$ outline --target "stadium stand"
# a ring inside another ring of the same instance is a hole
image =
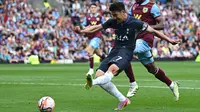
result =
[[[67,59],[78,60],[82,60],[89,59],[84,49],[86,46],[87,38],[82,35],[77,34],[72,30],[75,25],[80,25],[88,11],[88,6],[90,5],[91,1],[96,3],[99,7],[99,13],[106,19],[110,18],[111,16],[108,10],[109,4],[112,3],[112,0],[57,0],[58,4],[62,4],[62,11],[60,11],[55,7],[50,8],[46,6],[45,11],[38,8],[34,8],[29,4],[27,0],[0,0],[0,62],[14,63],[18,62],[22,62],[26,59],[33,53],[39,56],[41,61],[46,61]],[[196,16],[199,15],[194,11],[193,6],[191,0],[178,0],[167,2],[164,0],[156,1],[160,8],[164,17],[165,21],[165,28],[163,32],[168,36],[172,38],[177,38],[182,39],[182,44],[175,46],[173,46],[166,42],[155,38],[155,43],[152,51],[155,58],[182,59],[191,59],[195,58],[198,54],[200,47],[200,17]],[[104,43],[101,47],[105,53],[108,53],[108,49],[111,48],[112,36],[112,30],[106,30],[103,35],[104,39]],[[126,8],[129,9],[134,1],[132,0],[119,0],[126,4]],[[50,4],[48,5],[55,6]]]

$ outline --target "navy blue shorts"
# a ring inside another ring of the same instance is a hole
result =
[[[119,49],[112,49],[108,56],[102,61],[98,69],[102,70],[102,71],[106,72],[111,64],[116,64],[119,68],[120,69],[119,72],[123,71],[124,69],[128,67],[129,64],[132,59],[133,55],[133,51],[132,49],[128,49],[123,48]]]

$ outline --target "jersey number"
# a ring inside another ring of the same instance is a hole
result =
[[[122,59],[122,57],[121,56],[117,56],[117,59],[113,60],[114,62],[118,62],[117,61]]]
[[[135,14],[134,15],[135,18],[140,20],[142,16],[143,15]]]

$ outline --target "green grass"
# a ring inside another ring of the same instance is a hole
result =
[[[83,64],[55,65],[51,65],[43,64],[37,66],[29,65],[20,65],[16,64],[12,65],[0,65],[0,112],[39,112],[37,107],[37,103],[40,98],[47,95],[52,97],[56,102],[56,106],[54,112],[113,112],[113,109],[117,106],[118,102],[117,100],[105,92],[99,87],[95,86],[90,90],[85,90],[83,86],[85,82],[85,74],[88,69],[87,62]],[[166,73],[171,79],[179,81],[181,83],[180,92],[180,99],[178,102],[174,102],[173,95],[169,88],[163,83],[159,81],[146,71],[144,67],[140,63],[134,62],[136,63],[132,63],[135,74],[136,79],[139,85],[139,90],[135,97],[131,98],[131,103],[128,107],[123,110],[123,112],[192,112],[200,112],[200,105],[200,63],[190,62],[157,62],[158,66],[165,70]],[[114,84],[116,84],[121,92],[125,95],[128,90],[129,84],[128,80],[124,73],[121,73],[119,76],[113,79]],[[95,65],[96,68],[99,65]]]

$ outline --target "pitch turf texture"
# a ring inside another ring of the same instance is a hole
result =
[[[58,65],[54,65],[42,64],[37,66],[29,65],[20,65],[16,64],[12,65],[0,65],[0,112],[39,112],[37,107],[37,103],[39,99],[43,96],[51,96],[55,100],[56,104],[54,112],[113,112],[113,110],[118,104],[118,100],[113,97],[107,93],[98,86],[94,86],[91,90],[87,90],[82,86],[85,82],[85,74],[88,69],[88,63],[83,63],[81,64]],[[155,79],[153,75],[149,74],[143,66],[137,62],[132,63],[137,81],[139,85],[139,90],[135,96],[131,99],[132,103],[120,112],[200,112],[200,63],[190,62],[157,62],[157,65],[164,69],[166,73],[171,79],[179,81],[181,83],[180,92],[180,99],[178,102],[174,102],[172,93],[169,88],[167,88],[165,84]],[[121,92],[126,95],[129,85],[128,79],[123,72],[119,76],[113,79],[114,84],[116,84]],[[97,67],[98,63],[94,66]]]

